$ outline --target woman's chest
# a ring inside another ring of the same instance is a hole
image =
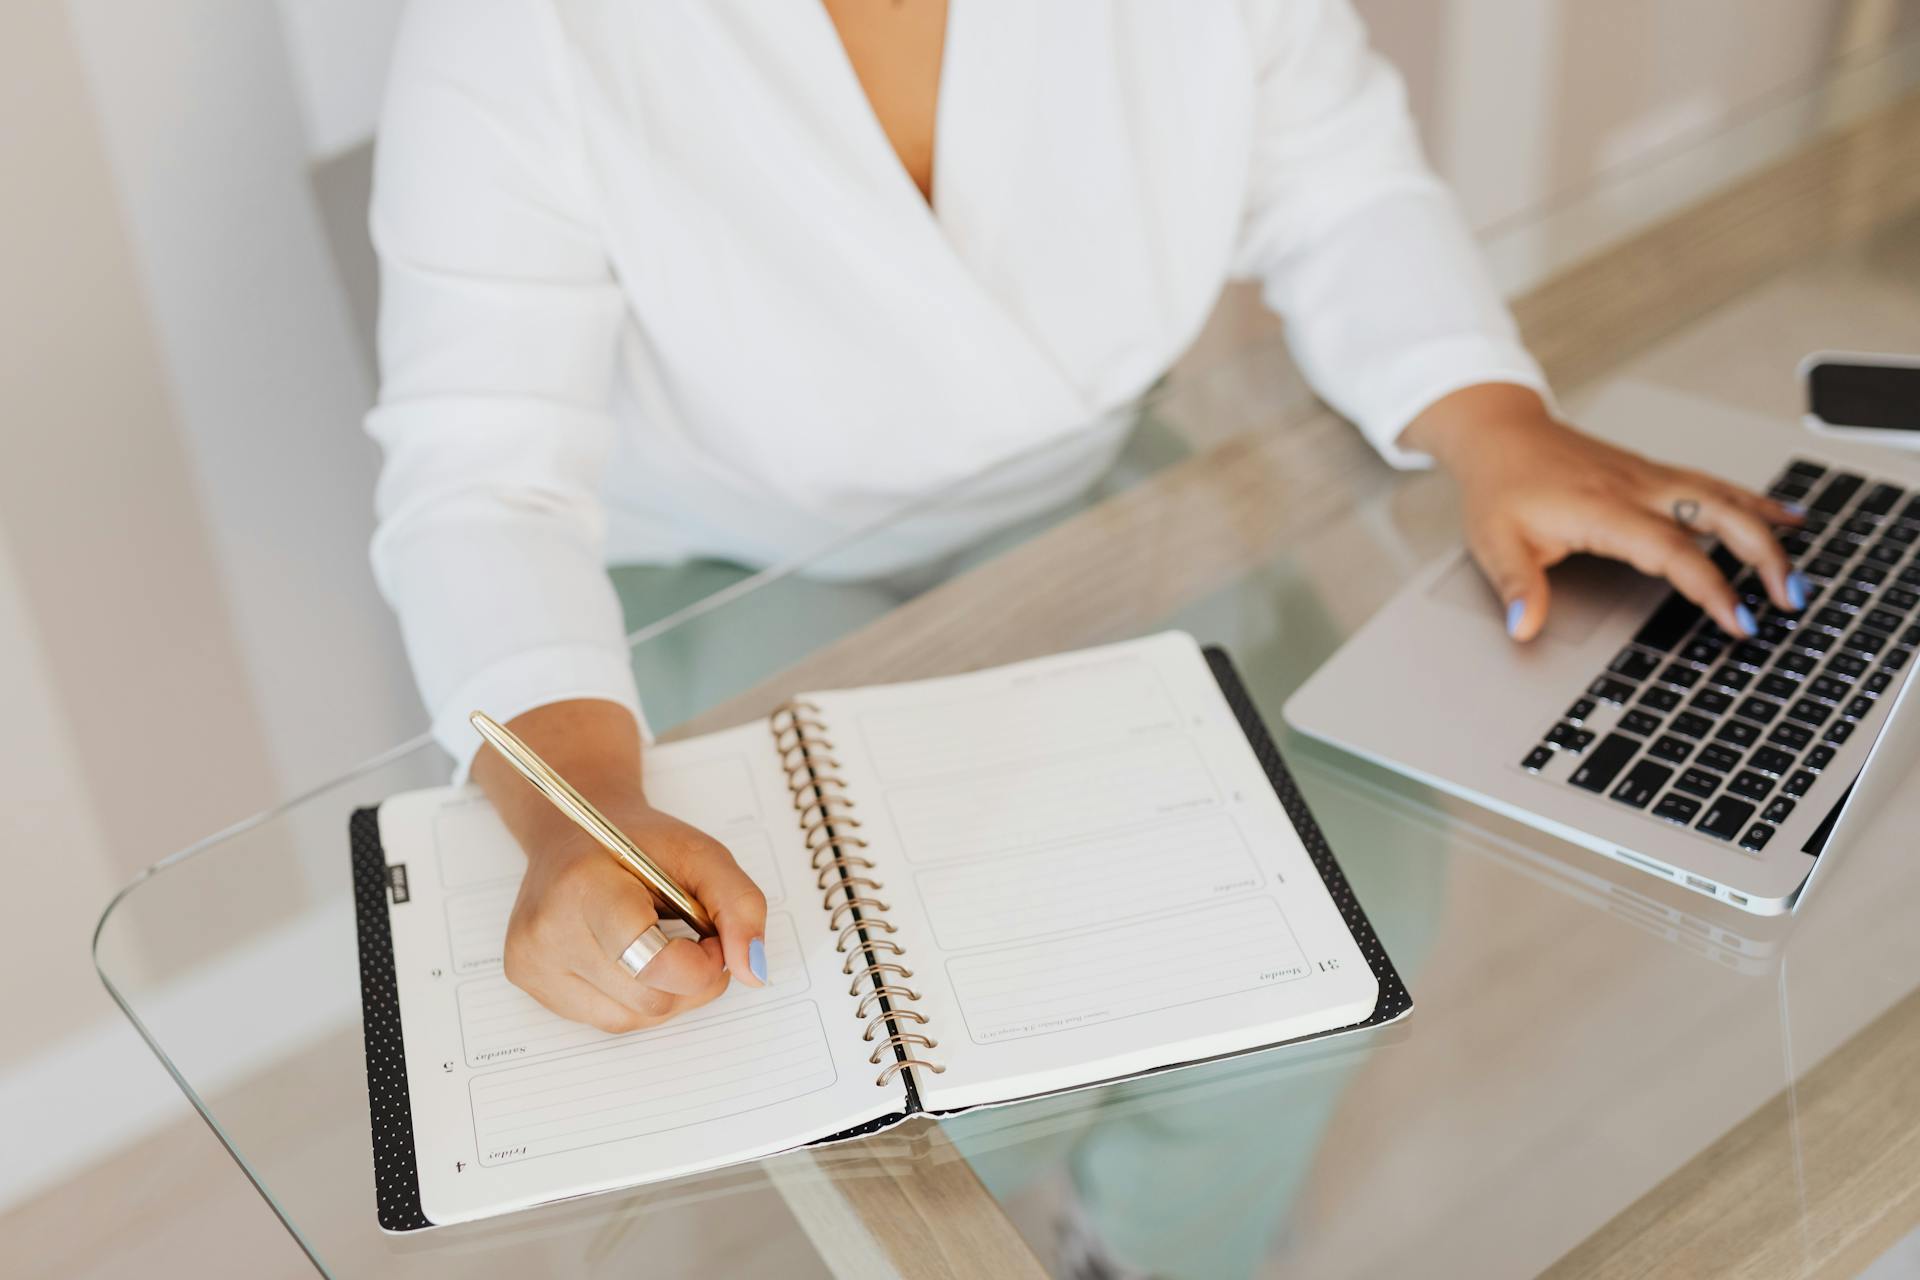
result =
[[[940,36],[937,111],[909,106],[889,124],[825,8],[813,3],[618,4],[611,0],[566,0],[569,62],[609,252],[660,382],[705,434],[765,432],[758,388],[777,388],[790,427],[898,432],[908,414],[975,423],[998,420],[1023,439],[1037,422],[1070,425],[1144,389],[1193,337],[1224,280],[1241,220],[1251,132],[1252,77],[1237,9],[1229,3],[1116,6],[1084,0],[954,0]],[[932,203],[915,183],[914,147],[930,148]]]

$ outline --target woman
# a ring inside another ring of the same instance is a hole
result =
[[[557,1012],[615,1032],[647,1026],[764,976],[762,897],[716,841],[648,807],[640,780],[644,730],[607,564],[710,557],[763,566],[993,467],[995,477],[938,520],[907,517],[850,575],[905,570],[1075,495],[1100,475],[1125,439],[1125,408],[1192,340],[1229,277],[1258,278],[1312,384],[1398,465],[1437,460],[1460,483],[1471,547],[1505,601],[1516,641],[1537,635],[1549,609],[1544,568],[1578,550],[1615,556],[1670,579],[1732,633],[1754,623],[1689,533],[1714,533],[1756,567],[1782,609],[1805,601],[1768,526],[1793,516],[1765,498],[1625,454],[1560,423],[1449,199],[1422,161],[1397,78],[1374,54],[1346,0],[1201,0],[1180,4],[1020,0],[630,3],[613,0],[415,0],[399,43],[380,144],[373,224],[383,266],[382,395],[368,428],[387,450],[374,554],[440,739],[489,794],[530,858],[507,938],[507,975]],[[655,919],[644,891],[488,754],[463,721],[475,706],[504,719],[687,883],[717,919],[718,941],[673,943],[633,979],[616,959]]]

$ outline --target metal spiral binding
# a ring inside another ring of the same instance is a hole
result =
[[[908,983],[914,977],[899,941],[879,935],[898,932],[884,915],[891,907],[878,896],[885,886],[872,877],[876,864],[862,853],[868,842],[856,833],[861,825],[846,789],[818,706],[796,699],[775,710],[768,718],[813,870],[829,929],[837,933],[836,950],[846,956],[842,971],[850,978],[849,997],[859,999],[854,1016],[866,1024],[862,1040],[875,1045],[869,1061],[878,1067],[886,1054],[894,1055],[874,1081],[879,1088],[910,1066],[941,1074],[946,1067],[922,1054],[937,1047],[937,1041],[926,1033],[927,1016],[908,1005],[922,998]]]

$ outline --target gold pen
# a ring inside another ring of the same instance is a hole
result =
[[[701,905],[674,881],[672,877],[517,736],[484,713],[477,711],[470,714],[470,722],[539,792],[605,848],[627,870],[641,881],[668,909],[706,938],[718,936],[713,922]]]

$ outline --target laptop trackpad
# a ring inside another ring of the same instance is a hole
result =
[[[1590,556],[1574,556],[1549,571],[1550,597],[1547,625],[1540,638],[1571,644],[1581,643],[1623,605],[1647,599],[1648,578],[1621,562]],[[1494,626],[1504,628],[1504,605],[1470,556],[1463,552],[1449,569],[1428,588],[1427,596],[1487,618]]]

